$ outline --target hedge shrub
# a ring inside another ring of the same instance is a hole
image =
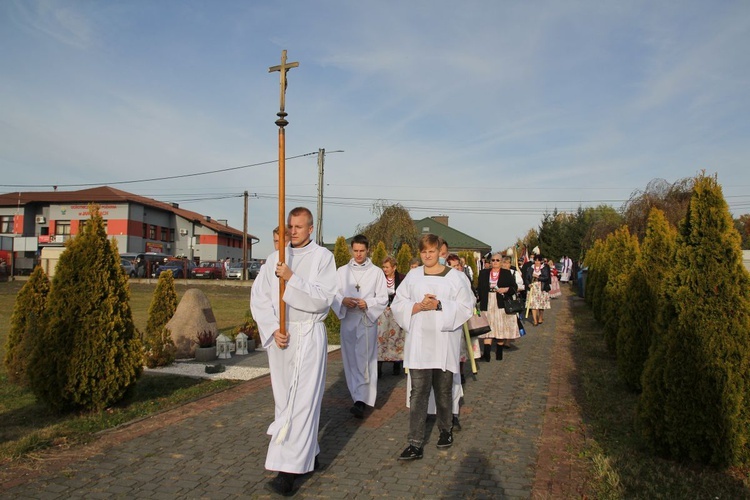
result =
[[[50,289],[49,279],[42,267],[37,266],[17,295],[12,315],[6,346],[6,356],[4,362],[9,381],[16,384],[24,386],[28,385],[27,372],[31,352],[36,348],[39,331],[44,329],[47,300]]]
[[[656,451],[673,458],[694,460],[717,465],[747,464],[750,453],[750,277],[743,266],[740,239],[716,178],[702,175],[697,178],[686,215],[678,235],[675,266],[669,270],[666,287],[671,290],[667,312],[664,332],[659,333],[643,373],[643,389],[638,408],[638,423],[643,436]]]

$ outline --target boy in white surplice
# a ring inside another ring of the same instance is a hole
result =
[[[403,460],[422,459],[426,419],[430,389],[434,389],[437,414],[437,425],[440,432],[437,448],[446,448],[452,446],[452,387],[454,374],[459,373],[460,344],[462,340],[462,326],[471,317],[475,299],[466,276],[456,270],[439,263],[439,251],[442,241],[437,235],[426,234],[419,240],[419,250],[423,266],[411,270],[398,288],[391,309],[398,324],[407,331],[404,355],[404,366],[409,369],[412,386],[410,398],[410,420],[408,438],[409,444],[399,458]]]

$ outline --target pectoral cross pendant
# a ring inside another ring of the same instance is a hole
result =
[[[357,283],[355,287],[357,291],[358,293],[360,290],[360,285],[358,284]]]

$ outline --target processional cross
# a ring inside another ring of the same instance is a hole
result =
[[[286,229],[285,212],[285,126],[289,124],[286,118],[287,114],[285,111],[285,96],[287,85],[287,80],[286,78],[288,70],[299,66],[298,62],[287,63],[287,51],[283,49],[281,57],[281,64],[269,68],[269,73],[280,71],[280,111],[276,114],[279,118],[275,123],[279,128],[279,193],[278,200],[279,206],[278,210],[279,244],[279,262],[285,262]],[[285,282],[283,278],[279,278],[279,314],[280,332],[285,334],[286,326],[286,308],[283,299],[285,288]]]
[[[293,62],[287,63],[287,51],[283,49],[281,59],[281,64],[269,68],[269,73],[279,71],[280,73],[280,113],[285,113],[285,96],[287,85],[286,74],[291,68],[295,68],[299,66],[299,62]],[[280,126],[284,126],[287,124],[279,125]]]

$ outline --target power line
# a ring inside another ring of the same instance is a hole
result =
[[[85,187],[105,185],[117,185],[168,180],[207,175],[238,170],[248,168],[277,163],[277,159],[268,161],[228,168],[194,173],[134,180],[110,182],[84,183],[72,184],[58,184],[54,185],[55,188],[60,187]],[[48,187],[52,184],[0,184],[1,187],[20,188],[31,188]],[[285,158],[288,160],[319,154],[316,152],[312,152]]]

